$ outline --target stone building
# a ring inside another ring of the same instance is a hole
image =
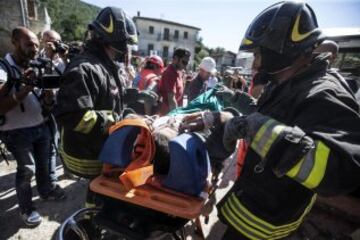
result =
[[[12,29],[18,26],[23,26],[27,27],[37,34],[41,33],[42,31],[50,29],[51,21],[46,8],[40,4],[39,0],[0,0],[0,56],[3,57],[5,53],[9,51],[12,47],[11,40],[11,33]]]
[[[146,17],[140,17],[138,12],[138,16],[134,17],[134,21],[137,26],[139,33],[139,38],[138,51],[139,55],[144,56],[152,55],[152,54],[161,56],[164,59],[165,63],[169,63],[171,61],[174,50],[179,47],[183,47],[189,49],[192,55],[190,61],[191,66],[193,62],[196,42],[200,28],[195,27],[179,23],[169,21],[161,19],[150,18]]]
[[[216,62],[217,70],[222,72],[226,67],[231,67],[235,66],[236,54],[230,51],[224,51],[223,53],[213,54],[211,56]]]

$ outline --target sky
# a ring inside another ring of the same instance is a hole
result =
[[[279,2],[275,0],[175,0],[81,0],[100,7],[112,6],[121,7],[131,16],[135,16],[139,10],[142,17],[158,18],[176,22],[201,28],[200,35],[205,45],[212,48],[219,47],[223,47],[227,50],[237,52],[238,48],[247,28],[253,19],[264,9],[274,3]],[[314,10],[317,16],[318,21],[320,28],[347,27],[355,27],[360,29],[360,0],[308,0],[307,2]]]

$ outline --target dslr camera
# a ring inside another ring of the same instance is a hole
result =
[[[53,43],[55,48],[54,51],[56,53],[63,54],[67,53],[66,52],[69,48],[70,47],[66,44],[62,42],[58,41],[54,41]]]
[[[60,87],[60,85],[61,73],[57,71],[54,67],[52,62],[51,59],[45,58],[38,58],[30,61],[29,65],[31,69],[31,73],[30,76],[22,76],[19,81],[24,84],[34,86],[38,88],[45,89],[55,89]]]

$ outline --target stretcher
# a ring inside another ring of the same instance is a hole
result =
[[[129,189],[119,182],[117,178],[100,175],[90,182],[90,189],[97,194],[97,199],[101,201],[101,206],[97,208],[85,208],[76,212],[62,223],[58,233],[58,240],[86,240],[109,239],[127,239],[131,240],[142,239],[185,239],[185,234],[183,230],[184,225],[194,219],[197,227],[200,238],[202,235],[200,223],[198,218],[205,203],[206,199],[175,192],[169,189],[162,188],[154,177],[149,180],[147,184],[137,187]]]
[[[59,240],[131,239],[184,239],[183,226],[193,219],[201,236],[202,234],[199,218],[203,207],[207,199],[210,189],[206,183],[206,177],[209,169],[208,156],[205,149],[196,148],[200,141],[198,136],[187,134],[180,135],[169,142],[169,148],[171,152],[171,159],[176,160],[171,162],[168,173],[164,176],[155,174],[153,162],[154,150],[154,143],[149,130],[143,120],[128,119],[121,122],[109,130],[111,134],[104,146],[99,158],[104,163],[102,174],[91,181],[90,190],[96,194],[98,208],[79,211],[66,220],[61,226],[58,236]],[[180,176],[191,181],[176,181]],[[143,151],[136,153],[137,146],[142,146]],[[186,192],[189,186],[191,191]],[[192,191],[195,185],[196,191]],[[193,150],[183,150],[188,148]],[[183,156],[179,160],[179,155]]]

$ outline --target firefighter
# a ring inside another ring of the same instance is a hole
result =
[[[65,70],[63,78],[63,82],[58,93],[57,104],[55,112],[58,120],[62,127],[62,132],[60,152],[64,163],[67,169],[75,175],[88,178],[92,178],[100,174],[102,165],[97,158],[104,142],[108,135],[107,128],[114,123],[123,109],[123,80],[119,72],[118,66],[114,61],[119,54],[123,55],[128,52],[128,45],[136,44],[137,40],[136,28],[132,20],[122,9],[113,7],[107,7],[102,9],[96,18],[88,27],[88,38],[84,47],[84,52],[75,57]]]
[[[239,49],[254,51],[256,61],[260,62],[257,71],[265,71],[269,81],[258,101],[256,111],[246,116],[237,116],[226,121],[224,129],[223,144],[229,150],[234,150],[237,139],[244,139],[250,146],[246,155],[242,172],[232,188],[217,206],[220,220],[225,223],[228,227],[223,239],[283,239],[295,232],[299,227],[315,202],[317,195],[333,196],[347,193],[357,188],[360,182],[360,123],[359,108],[349,87],[334,74],[328,72],[329,54],[314,54],[313,51],[325,38],[318,26],[315,14],[308,4],[301,2],[290,2],[286,1],[272,5],[260,13],[250,25]],[[224,122],[217,112],[211,117],[207,116],[202,125],[218,124]],[[197,118],[196,124],[200,124]]]

